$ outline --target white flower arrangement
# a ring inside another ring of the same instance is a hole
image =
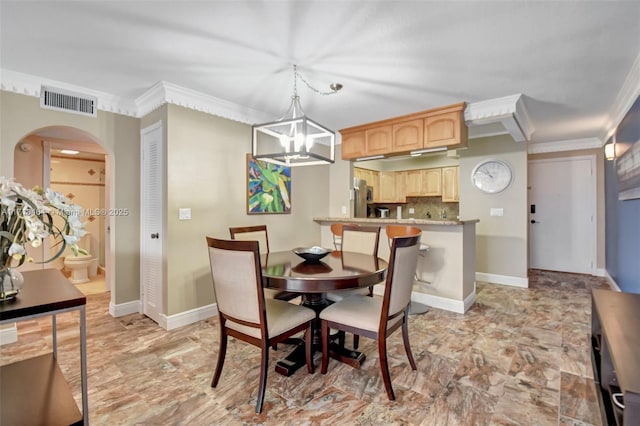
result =
[[[70,204],[62,194],[48,189],[46,191],[41,188],[27,189],[13,180],[0,176],[0,272],[22,265],[26,261],[33,261],[27,258],[25,245],[29,244],[36,248],[41,246],[43,239],[53,237],[51,248],[56,248],[55,254],[48,259],[38,263],[49,263],[61,256],[68,246],[75,253],[89,254],[84,250],[79,249],[77,244],[86,232],[81,221],[82,208],[74,204]]]

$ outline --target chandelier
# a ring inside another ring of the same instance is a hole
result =
[[[294,166],[330,164],[335,162],[335,133],[305,115],[300,103],[300,99],[297,90],[297,84],[298,78],[315,92],[322,95],[328,95],[336,93],[342,88],[342,84],[336,83],[330,85],[331,92],[322,92],[311,86],[297,71],[297,65],[293,65],[293,93],[290,106],[284,116],[276,121],[252,126],[252,156],[257,159],[285,166]]]

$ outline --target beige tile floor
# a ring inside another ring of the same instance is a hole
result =
[[[601,420],[589,357],[590,291],[592,287],[608,287],[603,279],[580,275],[532,271],[528,290],[478,282],[476,304],[464,315],[433,309],[427,313],[410,317],[411,342],[418,369],[413,371],[409,368],[399,332],[390,337],[388,349],[392,379],[397,398],[394,402],[387,400],[380,376],[375,342],[361,338],[361,350],[367,354],[367,360],[359,371],[332,360],[327,374],[307,374],[304,369],[287,378],[274,373],[273,366],[290,348],[280,344],[277,351],[270,351],[270,366],[263,414],[254,413],[260,354],[259,349],[231,339],[220,384],[215,390],[209,386],[218,348],[218,320],[214,318],[167,332],[144,316],[135,314],[113,319],[108,313],[109,293],[87,295],[87,333],[90,423],[96,425],[152,425],[337,424],[494,425],[601,425]],[[0,365],[51,351],[51,320],[45,318],[18,323],[19,342],[0,348]],[[80,388],[78,345],[78,314],[73,312],[58,315],[59,362],[79,404]],[[316,354],[315,363],[319,371],[319,358]]]

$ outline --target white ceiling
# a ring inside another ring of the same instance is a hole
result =
[[[0,7],[0,67],[4,74],[22,73],[111,94],[133,102],[160,80],[234,103],[277,119],[286,111],[293,88],[292,64],[296,63],[302,76],[320,91],[327,91],[329,83],[340,82],[345,88],[336,95],[322,96],[297,83],[302,105],[309,117],[331,128],[338,129],[463,101],[474,103],[521,93],[533,127],[532,142],[551,142],[604,137],[616,115],[616,106],[640,65],[640,2],[580,1],[543,2],[319,1],[243,1],[29,2],[1,0]]]

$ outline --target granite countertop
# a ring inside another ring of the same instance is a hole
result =
[[[479,222],[479,219],[468,219],[464,220],[454,219],[445,219],[441,220],[427,219],[406,219],[384,218],[361,218],[339,217],[314,217],[313,220],[320,223],[336,223],[334,222],[343,223],[360,223],[383,224],[424,225],[460,225]]]

